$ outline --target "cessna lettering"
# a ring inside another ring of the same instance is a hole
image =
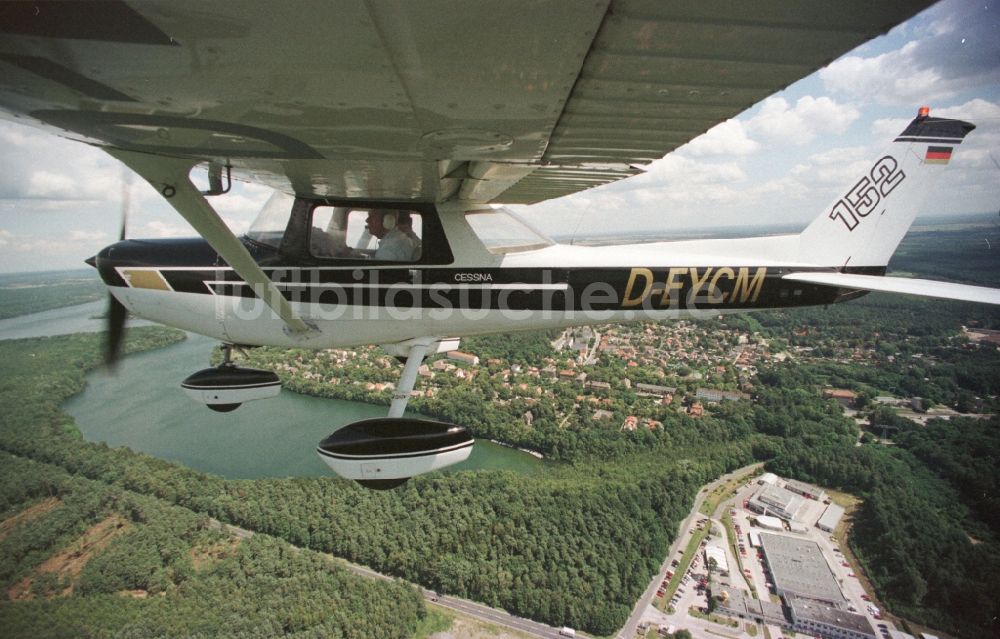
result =
[[[464,283],[470,283],[493,282],[493,277],[491,273],[472,272],[461,272],[455,274],[454,277],[455,282]]]
[[[680,300],[684,300],[687,306],[702,304],[743,304],[756,302],[762,289],[767,271],[766,267],[704,267],[674,267],[656,272],[650,268],[632,267],[622,302],[622,307],[650,306],[660,308],[677,306]]]

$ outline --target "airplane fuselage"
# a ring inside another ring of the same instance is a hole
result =
[[[556,246],[509,255],[488,266],[451,264],[446,266],[353,264],[338,266],[282,264],[278,252],[246,240],[248,247],[296,312],[317,331],[305,337],[283,330],[283,324],[258,295],[201,240],[130,240],[108,247],[99,258],[100,273],[118,299],[136,315],[232,343],[320,348],[396,342],[429,335],[458,337],[490,333],[607,323],[704,317],[755,310],[831,304],[858,296],[859,292],[781,280],[789,272],[835,270],[753,261],[738,255],[740,239],[701,242],[718,252],[729,241],[735,257],[712,263],[688,254],[691,242],[643,244],[610,247]],[[855,269],[858,273],[883,274],[884,268]],[[762,238],[773,243],[782,238]]]

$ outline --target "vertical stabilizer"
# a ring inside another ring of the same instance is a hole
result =
[[[912,223],[925,197],[931,190],[964,137],[975,128],[972,124],[958,120],[929,117],[925,106],[919,114],[879,157],[813,222],[800,235],[799,260],[804,263],[845,268],[885,266]]]

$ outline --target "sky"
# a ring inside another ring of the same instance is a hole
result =
[[[983,213],[1000,211],[1000,0],[944,0],[891,31],[862,46],[648,166],[643,175],[555,200],[516,209],[542,230],[561,237],[584,239],[593,236],[659,231],[666,240],[674,233],[734,226],[782,226],[801,229],[855,182],[924,104],[930,106],[932,115],[965,119],[978,126],[955,153],[937,189],[922,207],[921,216]],[[150,186],[98,149],[19,124],[0,120],[0,273],[80,268],[84,260],[117,239],[124,193],[127,189],[130,211],[128,237],[193,237],[193,230]],[[270,188],[237,182],[231,194],[211,199],[233,231],[242,234],[270,195]]]

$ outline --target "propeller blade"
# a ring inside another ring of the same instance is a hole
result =
[[[125,325],[128,314],[126,307],[113,295],[109,294],[109,302],[107,314],[108,319],[105,349],[105,362],[108,368],[113,370],[120,358],[125,337]],[[122,189],[121,196],[121,220],[119,236],[119,241],[124,241],[126,237],[127,223],[131,206],[130,197],[132,173],[127,166],[122,165],[121,182]]]
[[[106,340],[105,361],[109,368],[114,368],[121,354],[125,333],[125,324],[128,313],[127,308],[113,296],[109,294],[108,320]]]
[[[119,237],[119,241],[126,240],[126,230],[127,220],[130,213],[130,197],[132,174],[126,165],[122,165],[121,186],[122,184],[121,205],[121,221]]]

